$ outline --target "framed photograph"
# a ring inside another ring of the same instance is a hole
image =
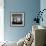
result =
[[[23,13],[11,12],[11,14],[10,18],[11,16],[10,21],[11,21],[10,24],[12,26],[24,26],[24,13]]]

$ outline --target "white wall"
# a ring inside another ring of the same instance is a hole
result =
[[[40,4],[41,9],[45,9],[44,8],[46,9],[46,0],[40,0],[40,2],[41,6]]]
[[[4,40],[4,7],[3,9],[4,5],[4,1],[2,0],[0,0],[0,42],[3,42]]]
[[[46,4],[46,0],[40,0],[40,7],[41,11],[44,9],[46,9]],[[40,21],[40,24],[46,27],[46,10],[43,12],[43,21],[44,22]]]

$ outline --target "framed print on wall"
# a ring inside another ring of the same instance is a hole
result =
[[[10,24],[12,26],[24,26],[24,13],[12,12],[11,13],[10,18],[11,16],[10,21],[11,21]]]

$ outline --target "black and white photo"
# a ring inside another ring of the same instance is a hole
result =
[[[19,13],[15,12],[17,13],[13,12],[11,14],[11,26],[24,26],[24,13]]]

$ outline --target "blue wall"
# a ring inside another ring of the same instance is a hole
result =
[[[10,41],[17,41],[21,38],[25,36],[30,30],[31,32],[32,26],[32,24],[34,24],[33,20],[35,16],[36,17],[35,11],[36,13],[37,9],[39,12],[40,6],[40,0],[4,0],[4,27],[5,25],[4,30],[4,34],[5,38],[4,36],[5,40]],[[24,12],[25,14],[25,26],[23,27],[10,27],[10,12]]]

